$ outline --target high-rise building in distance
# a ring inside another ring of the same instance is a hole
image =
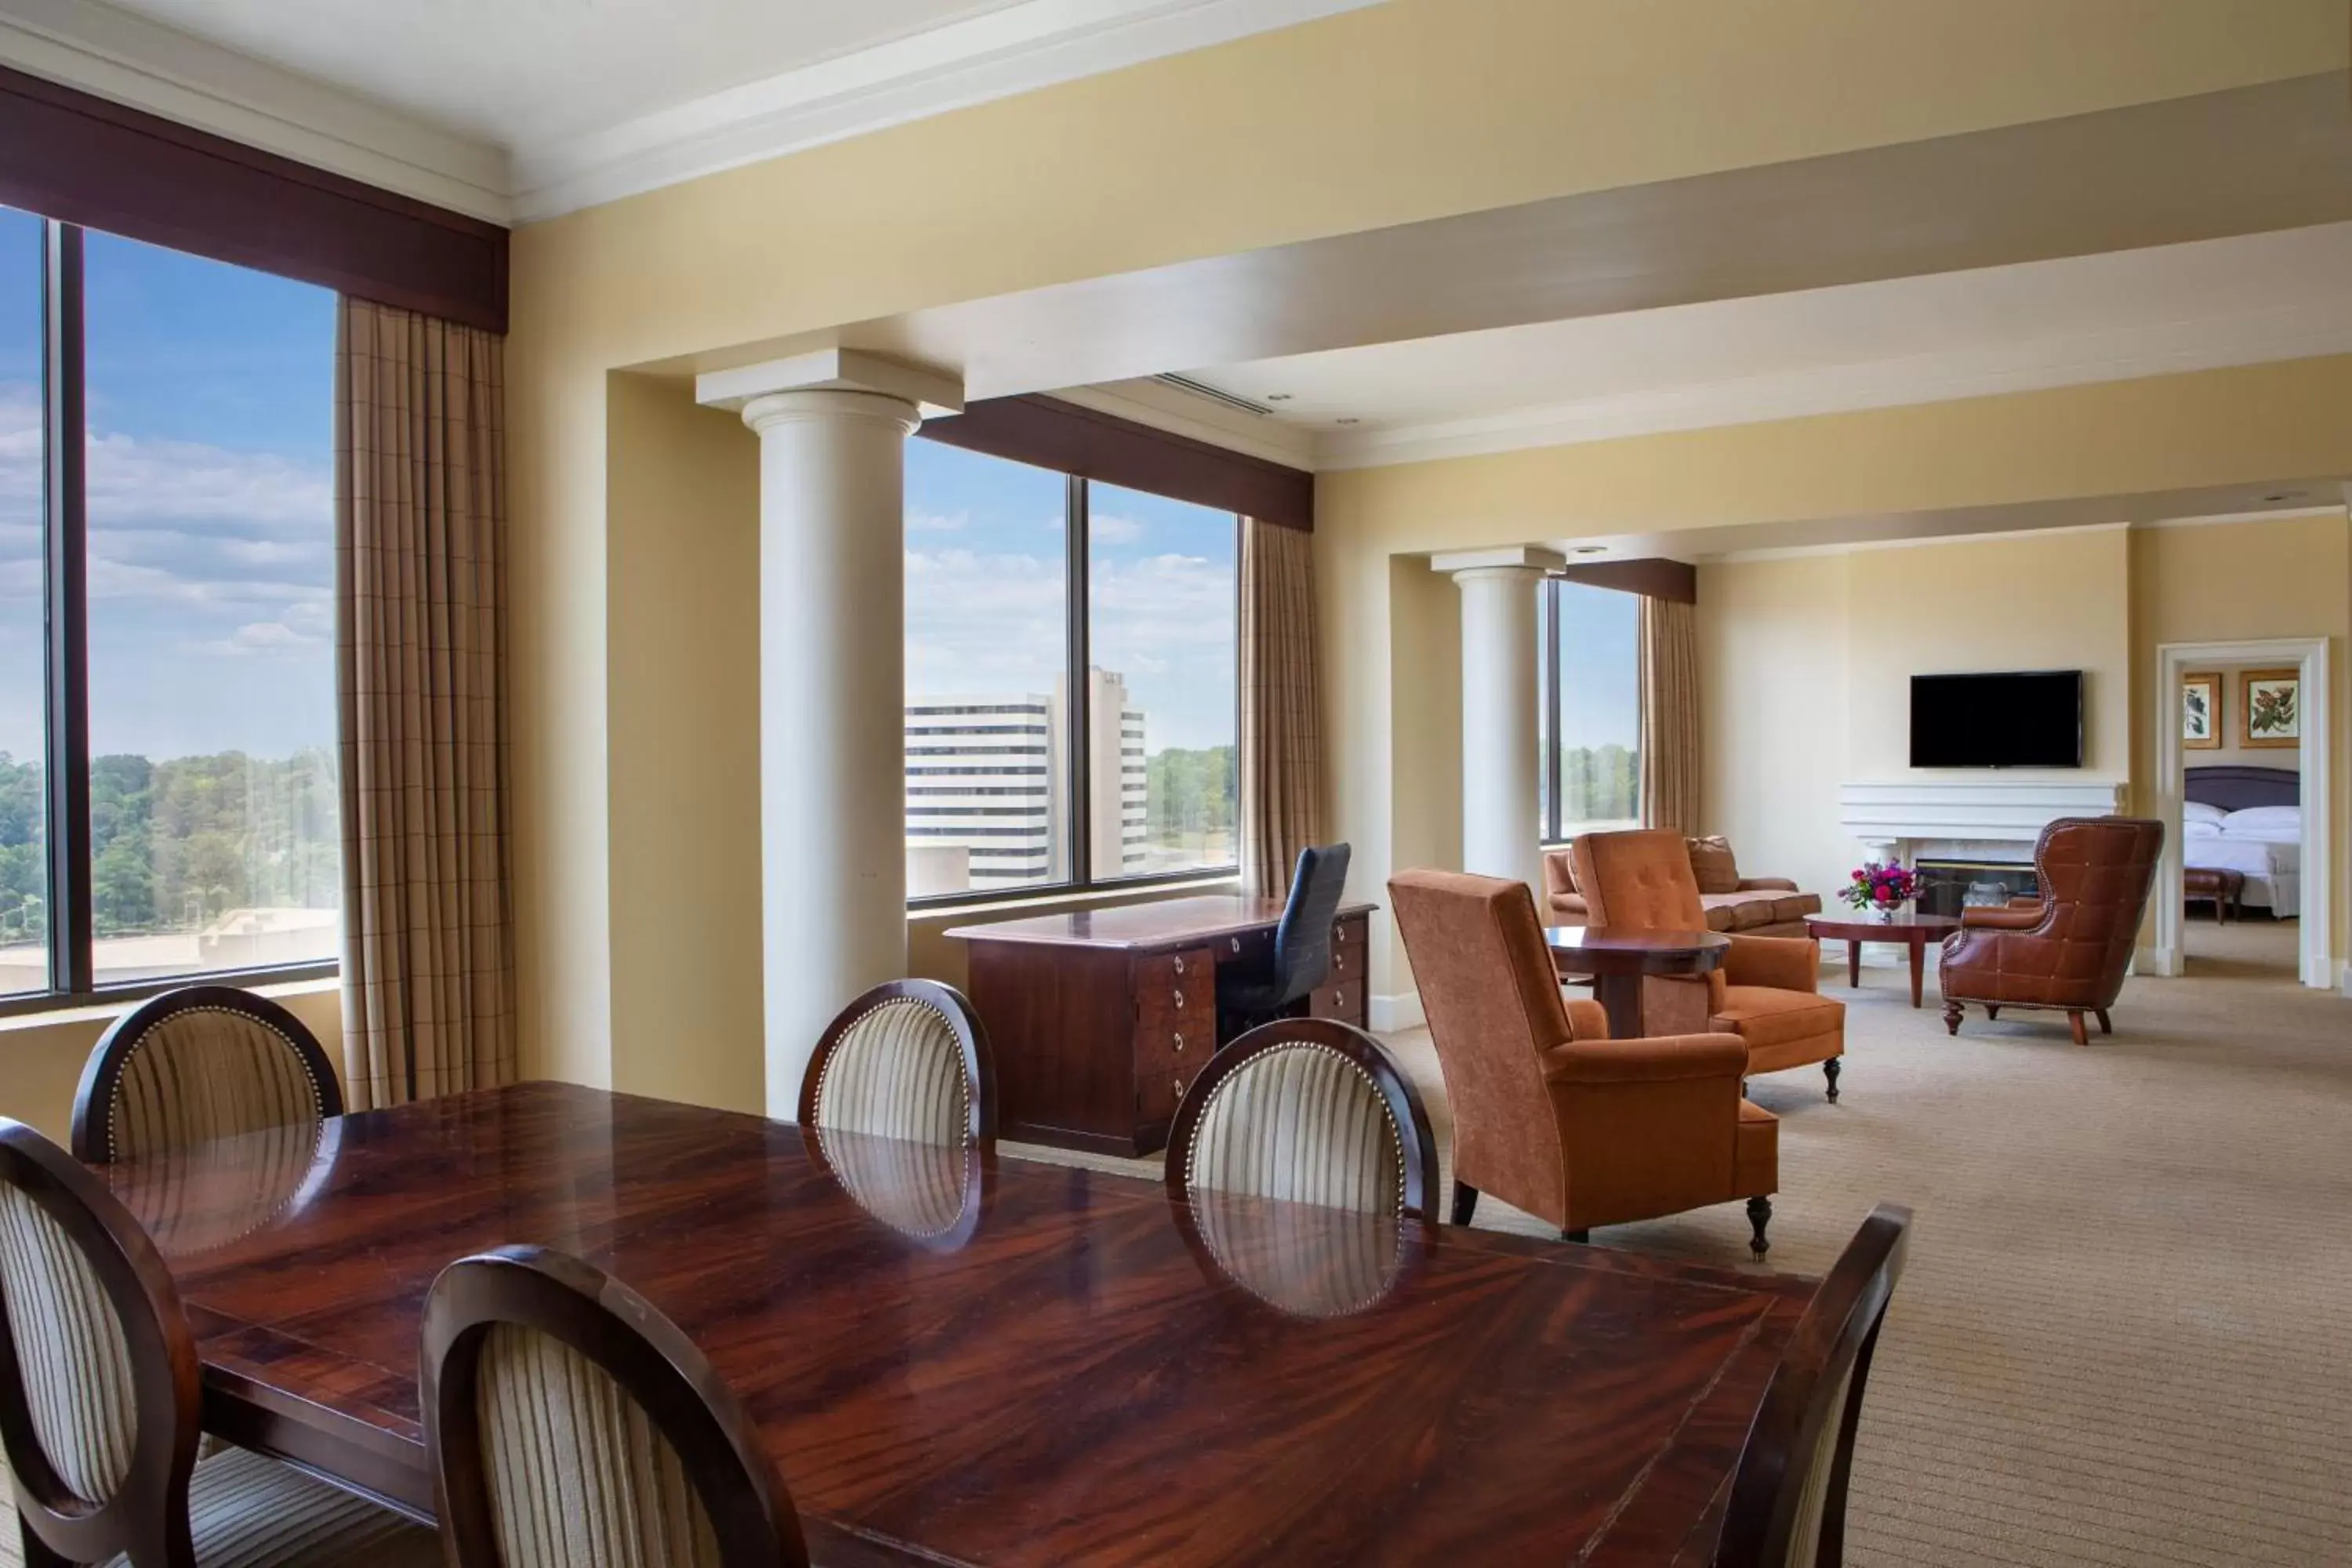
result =
[[[905,705],[908,876],[909,896],[1046,884],[1069,879],[1066,686],[1057,680],[1054,693],[932,697]],[[1097,668],[1089,670],[1088,710],[1094,719],[1088,811],[1090,859],[1097,877],[1140,870],[1145,857],[1147,795],[1144,712],[1129,707],[1122,676]]]

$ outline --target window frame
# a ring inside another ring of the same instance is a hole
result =
[[[1238,800],[1232,862],[1130,876],[1097,876],[1092,862],[1092,683],[1091,551],[1091,478],[1053,468],[1064,479],[1066,591],[1065,689],[1064,785],[1070,806],[1060,827],[1066,839],[1065,860],[1070,874],[1062,879],[911,897],[905,901],[908,914],[951,912],[961,909],[1037,900],[1047,901],[1182,883],[1233,880],[1240,875]],[[1234,549],[1234,647],[1233,703],[1237,794],[1242,693],[1240,654],[1242,553],[1245,546],[1243,512],[1231,513]],[[1171,494],[1167,498],[1219,510],[1224,508]],[[981,447],[971,448],[1004,460],[1024,460]]]
[[[89,717],[84,226],[32,212],[43,226],[41,281],[43,452],[44,780],[48,937],[47,988],[0,996],[0,1017],[131,1002],[193,984],[245,985],[295,983],[340,977],[340,959],[234,969],[209,969],[103,984],[96,982],[92,913]]]
[[[1539,826],[1540,847],[1548,850],[1564,847],[1574,837],[1564,830],[1571,825],[1584,831],[1612,830],[1620,825],[1617,819],[1605,824],[1567,821],[1562,815],[1564,773],[1559,701],[1562,693],[1560,590],[1563,583],[1583,581],[1586,584],[1626,593],[1633,590],[1579,575],[1548,574],[1541,583],[1538,613],[1539,638],[1539,765],[1541,772],[1542,820]],[[1636,766],[1644,740],[1637,702],[1635,724]],[[1636,811],[1640,808],[1637,771]],[[1643,826],[1637,815],[1632,826]],[[1638,631],[1635,666],[1639,668]]]

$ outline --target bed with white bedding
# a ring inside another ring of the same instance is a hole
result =
[[[2245,907],[2264,909],[2281,920],[2299,916],[2301,882],[2300,775],[2289,770],[2239,766],[2185,769],[2183,823],[2183,863],[2189,868],[2231,868],[2245,878],[2242,902]]]

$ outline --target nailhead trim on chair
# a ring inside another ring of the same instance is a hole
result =
[[[1336,1059],[1372,1091],[1373,1097],[1390,1128],[1395,1146],[1392,1194],[1399,1212],[1404,1207],[1405,1174],[1403,1149],[1405,1131],[1399,1127],[1378,1082],[1358,1063],[1342,1053],[1315,1041],[1284,1042],[1283,1050],[1306,1050]],[[1227,1074],[1213,1089],[1200,1119],[1194,1125],[1192,1139],[1184,1151],[1184,1171],[1188,1189],[1192,1184],[1195,1173],[1193,1168],[1202,1130],[1208,1125],[1208,1112],[1241,1075],[1237,1072]]]
[[[184,1008],[162,1019],[139,1037],[122,1058],[126,1068],[131,1058],[145,1048],[160,1029],[188,1016],[202,1014],[220,1015],[264,1030],[279,1039],[295,1058],[311,1090],[313,1108],[324,1109],[329,1100],[311,1065],[310,1055],[289,1036],[268,1021],[239,1009],[209,1005]],[[123,1099],[119,1077],[107,1109],[110,1147],[118,1151],[123,1147],[124,1130],[120,1121]]]
[[[902,995],[887,998],[853,1016],[840,1029],[833,1050],[829,1051],[818,1074],[815,1103],[821,1110],[825,1100],[825,1086],[842,1053],[841,1047],[864,1021],[889,1006],[912,1006],[931,1015],[954,1036],[954,1023],[944,1011],[926,1002]],[[971,1087],[962,1061],[959,1059],[956,1076],[956,1106],[959,1145],[971,1147],[973,1141],[970,1131]]]

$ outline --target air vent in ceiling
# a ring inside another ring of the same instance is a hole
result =
[[[1156,382],[1189,395],[1211,401],[1231,409],[1259,417],[1269,417],[1274,411],[1268,406],[1180,374],[1160,374],[1151,378]]]

